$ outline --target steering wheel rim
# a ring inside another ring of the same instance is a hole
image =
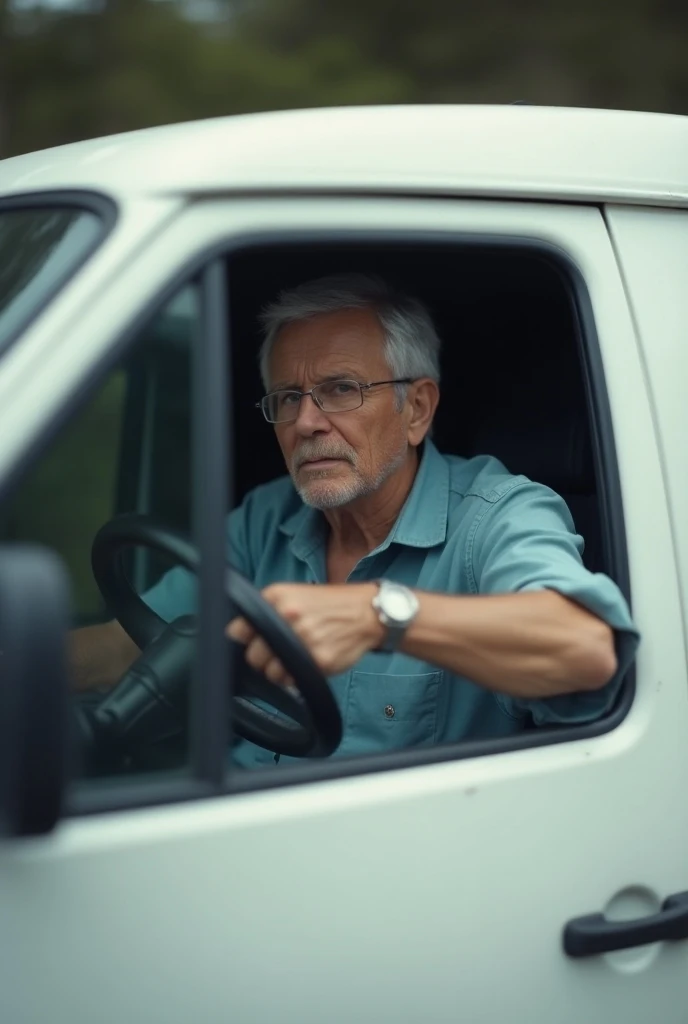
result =
[[[225,591],[232,604],[261,636],[297,683],[299,698],[247,667],[247,692],[291,718],[290,722],[252,703],[243,696],[235,694],[233,719],[236,732],[258,745],[281,754],[304,757],[326,757],[335,751],[342,739],[342,724],[340,712],[327,680],[295,633],[249,580],[228,565],[225,577]],[[130,583],[124,567],[122,555],[127,548],[134,546],[148,547],[169,556],[178,564],[195,574],[201,558],[193,544],[175,530],[161,526],[150,517],[136,513],[117,517],[102,526],[93,541],[91,559],[94,578],[109,609],[132,640],[143,651],[168,628],[168,624],[144,602]]]

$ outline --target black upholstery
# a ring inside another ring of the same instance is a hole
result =
[[[434,440],[443,451],[456,451],[465,455],[490,454],[500,459],[508,470],[549,486],[566,500],[577,530],[585,539],[584,562],[593,571],[601,571],[603,562],[600,525],[590,427],[580,356],[570,313],[549,296],[536,301],[514,296],[503,306],[479,307],[473,310],[477,353],[472,366],[479,386],[472,390],[460,417],[451,414],[456,404],[440,410]],[[447,349],[445,353],[444,379],[456,379],[459,373],[457,354]]]

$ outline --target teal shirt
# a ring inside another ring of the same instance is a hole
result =
[[[351,670],[329,679],[343,718],[345,735],[334,757],[513,735],[528,726],[588,722],[601,716],[611,705],[639,642],[623,595],[607,576],[590,573],[582,564],[583,539],[576,533],[567,505],[555,492],[524,477],[511,475],[499,461],[486,455],[467,459],[441,453],[427,440],[414,484],[397,520],[385,540],[357,563],[347,579],[357,583],[384,577],[420,590],[462,595],[495,594],[552,589],[576,601],[608,623],[615,630],[618,672],[602,690],[533,700],[518,699],[486,689],[467,679],[399,652],[366,654]],[[228,519],[228,556],[231,564],[261,588],[278,581],[326,583],[327,523],[322,513],[303,504],[287,476],[254,489]],[[195,610],[195,581],[184,569],[172,569],[144,597],[166,621]],[[247,768],[276,762],[273,754],[243,740],[236,745],[233,760]]]

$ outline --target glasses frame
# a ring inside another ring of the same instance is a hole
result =
[[[354,411],[363,405],[363,392],[378,386],[393,384],[406,384],[413,383],[414,378],[402,378],[365,383],[361,383],[353,379],[342,378],[329,381],[325,381],[306,392],[300,391],[296,389],[280,388],[263,396],[259,402],[255,403],[255,408],[260,409],[266,421],[271,424],[295,422],[298,417],[301,399],[310,396],[317,407],[327,416]],[[334,385],[339,383],[354,384],[359,388],[360,400],[359,404],[345,410],[328,411],[324,409],[317,395],[318,389],[326,384]],[[299,396],[299,404],[294,407],[295,415],[293,419],[270,420],[266,410],[266,403],[269,398],[278,393],[294,394]]]

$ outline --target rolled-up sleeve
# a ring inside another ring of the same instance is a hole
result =
[[[617,585],[606,575],[588,572],[582,561],[583,539],[576,532],[568,507],[557,494],[548,488],[522,478],[489,505],[477,526],[469,554],[470,572],[477,593],[491,594],[551,589],[580,604],[608,624],[613,629],[618,666],[614,677],[601,689],[535,700],[525,700],[499,695],[497,699],[505,712],[520,718],[530,715],[536,724],[585,722],[597,719],[610,709],[637,650],[639,634],[632,621],[627,602]]]

